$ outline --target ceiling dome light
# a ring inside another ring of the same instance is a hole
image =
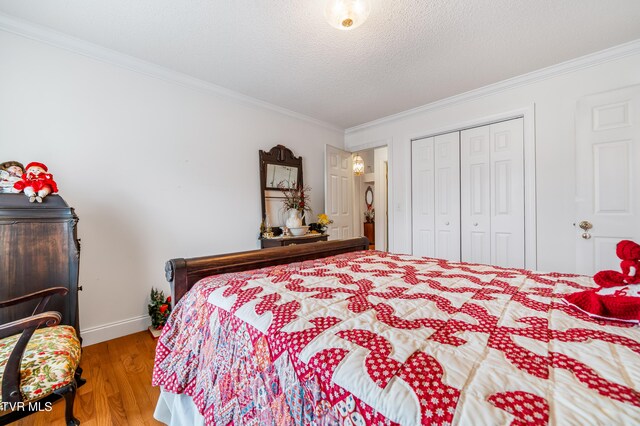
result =
[[[361,25],[367,18],[371,10],[369,0],[328,0],[325,9],[325,16],[330,25],[341,30],[348,30],[353,29]]]

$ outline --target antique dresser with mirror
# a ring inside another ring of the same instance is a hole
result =
[[[281,235],[285,221],[285,212],[283,208],[283,201],[284,197],[281,188],[292,188],[297,185],[303,185],[303,178],[302,157],[296,157],[291,150],[282,145],[278,145],[267,151],[259,150],[261,203],[262,209],[262,222],[272,229],[274,234],[273,238],[260,238],[261,248],[265,248],[310,243],[327,240],[328,236],[321,234],[309,234],[297,237]]]

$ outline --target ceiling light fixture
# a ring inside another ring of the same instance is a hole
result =
[[[369,0],[328,0],[325,9],[325,16],[330,25],[341,30],[348,30],[353,29],[361,25],[367,18],[371,9]]]

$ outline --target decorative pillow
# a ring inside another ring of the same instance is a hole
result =
[[[630,284],[611,287],[603,287],[570,294],[563,299],[564,302],[575,307],[593,317],[603,319],[610,319],[636,323],[640,323],[640,284]]]
[[[27,345],[21,363],[21,380],[20,387],[24,402],[40,399],[50,394],[55,390],[72,382],[75,371],[79,364],[81,353],[81,347],[74,328],[69,326],[55,326],[36,330]],[[5,366],[12,351],[21,335],[17,334],[0,340],[0,383],[3,376]],[[0,393],[0,403],[2,397]]]

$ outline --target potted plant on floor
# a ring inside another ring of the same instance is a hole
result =
[[[150,297],[150,302],[148,306],[148,312],[151,318],[152,325],[148,328],[154,338],[159,337],[162,329],[168,318],[171,311],[171,296],[165,298],[164,293],[152,287]]]

